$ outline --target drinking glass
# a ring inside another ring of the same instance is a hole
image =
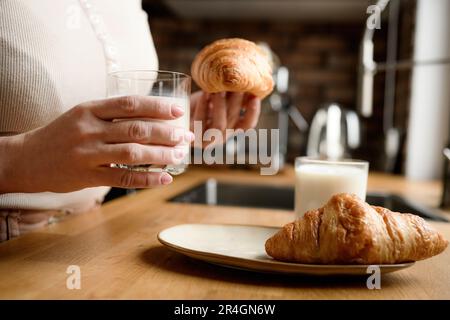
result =
[[[152,122],[164,122],[189,130],[189,126],[191,78],[187,75],[178,72],[145,70],[137,70],[135,71],[119,71],[108,74],[107,91],[108,97],[113,97],[133,95],[150,96],[163,100],[169,105],[174,104],[184,109],[184,115],[174,120],[139,119]],[[167,172],[174,175],[184,172],[190,159],[189,154],[190,148],[189,144],[176,146],[176,148],[185,148],[186,157],[182,160],[180,164],[171,164],[163,166],[152,164],[139,165],[113,164],[111,166],[128,169],[133,171],[150,172]],[[115,121],[120,121],[120,118]]]
[[[347,193],[354,194],[365,201],[367,187],[367,183],[369,163],[367,161],[350,159],[336,161],[305,157],[297,157],[295,163],[295,172],[296,176],[295,193],[295,212],[297,217],[301,217],[305,212],[322,207],[333,195],[340,193]]]

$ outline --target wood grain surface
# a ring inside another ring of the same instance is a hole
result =
[[[211,177],[224,181],[277,185],[294,185],[294,176],[292,168],[288,168],[278,176],[261,176],[255,171],[190,169],[187,173],[177,177],[170,187],[143,191],[108,203],[97,210],[69,217],[62,221],[10,241],[0,244],[0,298],[39,299],[223,299],[450,299],[450,250],[428,260],[419,262],[411,268],[382,277],[381,290],[369,290],[366,286],[366,278],[295,277],[261,274],[224,268],[198,261],[170,251],[161,245],[156,238],[157,233],[167,227],[185,223],[229,223],[274,226],[280,226],[294,219],[293,213],[288,211],[248,208],[195,205],[168,203],[167,199]],[[421,183],[408,181],[401,177],[372,174],[369,179],[369,191],[396,192],[423,204],[436,207],[440,197],[440,184],[436,182]],[[66,286],[68,265],[79,265],[81,272],[81,290],[69,290]],[[450,240],[450,224],[431,222],[435,226]],[[450,217],[449,212],[439,211],[440,214]]]

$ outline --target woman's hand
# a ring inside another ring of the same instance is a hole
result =
[[[211,142],[202,140],[202,148],[210,144],[223,143],[230,137],[226,135],[226,129],[239,129],[246,130],[255,127],[259,117],[261,105],[260,99],[254,96],[247,94],[226,92],[210,94],[199,91],[192,94],[191,99],[191,131],[194,131],[194,121],[201,121],[203,130],[202,134],[208,129],[214,128],[222,131],[222,136],[225,140]]]
[[[164,122],[150,122],[135,119],[150,119],[170,120],[180,117],[184,112],[182,108],[151,97],[137,96],[129,96],[89,102],[81,104],[68,111],[46,126],[20,135],[0,138],[0,152],[4,154],[0,162],[0,192],[40,192],[44,191],[67,192],[95,186],[110,186],[126,188],[148,188],[171,183],[172,177],[166,173],[153,173],[135,172],[124,169],[111,168],[110,163],[116,163],[133,165],[144,164],[179,164],[185,156],[186,148],[176,146],[192,142],[194,137],[191,132]]]

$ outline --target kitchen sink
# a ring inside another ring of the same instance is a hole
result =
[[[290,210],[294,209],[294,187],[263,185],[239,184],[221,182],[214,179],[210,179],[170,199],[170,202],[201,204],[209,205],[232,206],[262,208],[273,209]],[[393,211],[410,213],[415,214],[426,219],[449,222],[447,219],[437,214],[431,209],[394,194],[386,193],[374,193],[368,192],[366,200],[369,204],[379,206],[385,207]]]

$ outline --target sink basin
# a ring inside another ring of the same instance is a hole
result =
[[[271,209],[294,210],[294,187],[263,185],[237,184],[220,182],[214,179],[209,179],[203,183],[192,188],[170,199],[169,202],[189,203],[210,205],[233,206],[263,208]],[[410,201],[400,196],[394,194],[374,193],[367,193],[366,201],[372,205],[382,206],[394,211],[411,213],[431,220],[448,222],[447,219],[435,213],[431,209]]]

